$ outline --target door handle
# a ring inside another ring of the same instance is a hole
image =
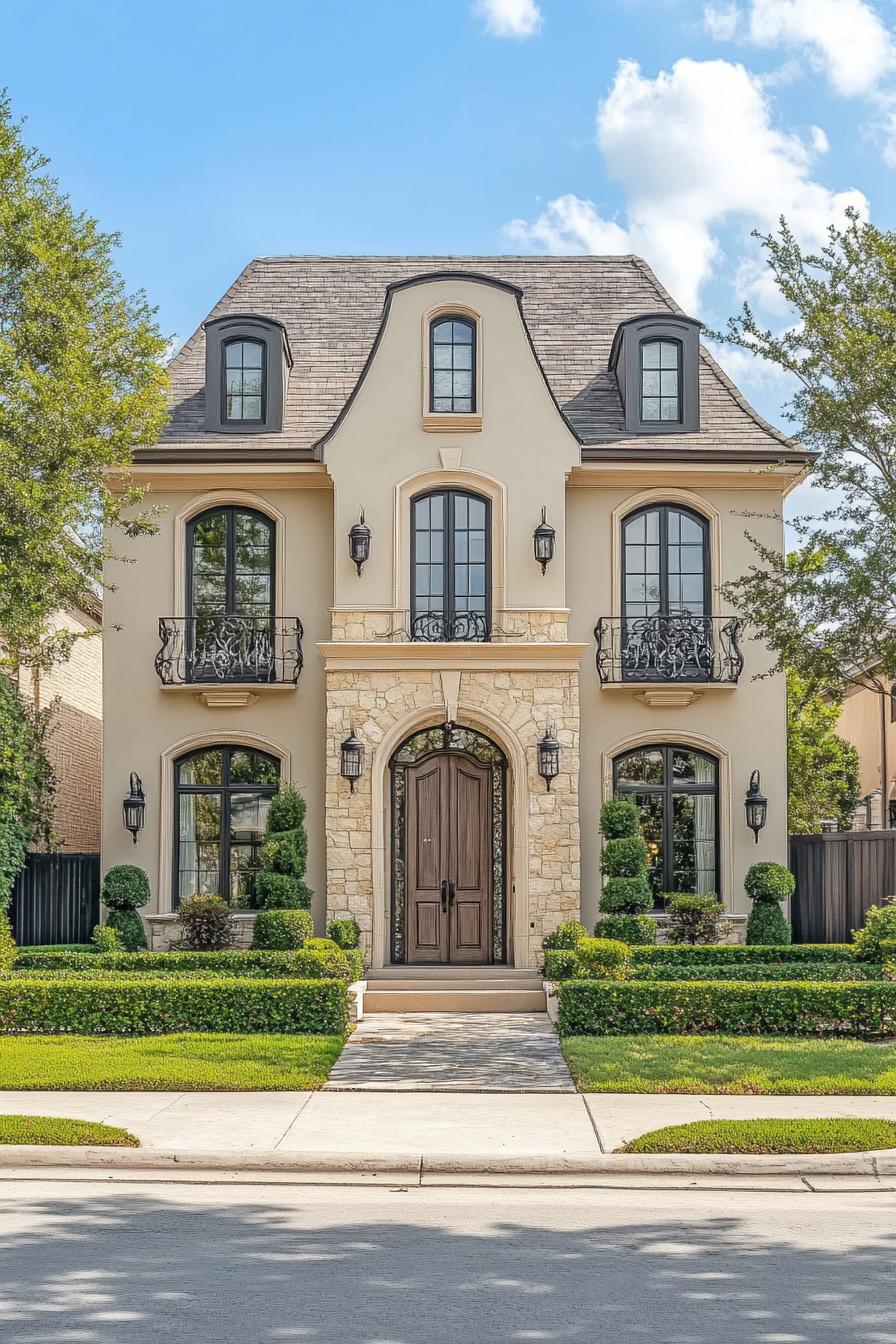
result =
[[[449,905],[453,907],[455,902],[455,885],[453,881],[449,881],[448,886],[449,890],[448,895],[449,901]]]
[[[449,894],[450,885],[447,880],[443,880],[440,885],[441,897],[441,908],[443,914],[447,914],[448,910]]]

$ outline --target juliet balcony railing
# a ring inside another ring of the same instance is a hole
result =
[[[673,613],[637,618],[601,617],[595,628],[597,670],[602,684],[647,682],[691,682],[736,684],[743,670],[744,660],[738,641],[742,622],[736,617],[718,617],[694,615],[690,613]]]
[[[163,685],[254,683],[296,685],[303,665],[302,645],[303,625],[297,617],[251,617],[216,615],[189,617],[163,617],[159,619],[160,648],[155,659],[155,669]]]
[[[458,642],[489,642],[496,631],[488,615],[481,612],[458,612],[450,614],[441,611],[405,612],[394,612],[391,628],[381,637],[400,642],[420,642],[435,643]]]

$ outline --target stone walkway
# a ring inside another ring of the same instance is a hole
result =
[[[452,1092],[573,1093],[575,1089],[547,1014],[437,1013],[409,1013],[368,1015],[359,1024],[333,1068],[325,1091],[409,1092]]]

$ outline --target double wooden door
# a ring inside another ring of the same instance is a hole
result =
[[[491,768],[468,757],[446,753],[429,756],[407,769],[406,853],[407,928],[407,962],[418,964],[458,963],[479,964],[490,961],[492,918],[492,819]]]

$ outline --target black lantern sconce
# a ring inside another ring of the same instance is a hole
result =
[[[356,566],[358,575],[360,578],[363,566],[369,558],[371,539],[371,529],[365,524],[364,510],[361,509],[359,519],[350,529],[348,538],[350,558]]]
[[[352,726],[349,736],[340,744],[341,759],[340,772],[342,777],[349,780],[351,791],[354,792],[355,782],[363,774],[364,745],[356,735]]]
[[[136,846],[138,833],[144,827],[145,809],[145,798],[140,777],[135,771],[130,774],[130,793],[122,802],[124,827],[132,834],[133,841]]]
[[[545,780],[547,791],[550,791],[552,782],[560,772],[560,744],[549,727],[538,744],[538,771],[541,777]]]
[[[548,563],[553,559],[555,544],[555,529],[546,522],[546,509],[543,505],[541,521],[533,532],[534,553],[536,561],[541,565],[542,574],[545,574]]]
[[[751,773],[750,783],[745,798],[746,825],[753,831],[755,843],[759,843],[759,831],[765,827],[767,816],[768,800],[762,793],[760,787],[760,773],[757,769]]]

